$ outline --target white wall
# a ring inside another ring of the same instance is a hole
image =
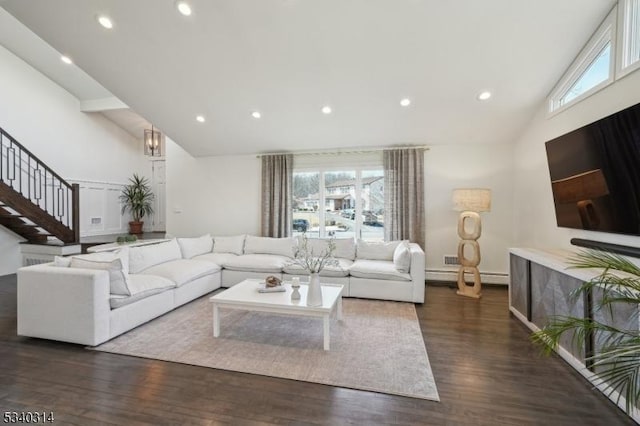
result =
[[[458,268],[444,265],[443,255],[457,255],[458,236],[457,231],[458,212],[454,211],[452,205],[452,190],[456,188],[472,188],[477,187],[490,188],[492,192],[492,207],[490,212],[481,213],[482,225],[482,234],[479,240],[481,251],[481,262],[479,266],[482,276],[482,281],[486,283],[506,283],[505,275],[508,269],[506,252],[512,241],[512,231],[509,225],[512,221],[512,165],[513,149],[511,145],[496,144],[492,145],[433,146],[425,155],[426,242],[426,266],[428,279],[456,280],[454,273]]]
[[[588,231],[572,230],[557,227],[556,222],[545,148],[545,142],[625,108],[640,102],[640,72],[636,71],[599,92],[556,115],[548,119],[544,104],[514,147],[514,212],[513,219],[514,239],[513,246],[526,247],[575,249],[569,242],[571,238],[581,238],[640,247],[640,237],[636,237]]]
[[[194,158],[167,137],[167,186],[166,190],[167,200],[167,233],[176,236],[197,236],[207,233],[220,236],[227,235],[249,234],[258,235],[260,231],[261,177],[261,162],[255,155],[231,156],[223,156]]]
[[[89,114],[80,112],[78,99],[37,71],[0,45],[0,67],[2,74],[0,81],[0,126],[66,180],[86,180],[117,183],[125,183],[130,175],[135,172],[151,177],[149,164],[142,152],[142,143],[100,114]],[[3,229],[0,233],[0,275],[13,273],[20,266],[19,239],[13,234]]]
[[[511,223],[512,184],[511,177],[512,146],[506,145],[486,145],[482,146],[432,147],[425,155],[427,269],[442,271],[456,271],[458,268],[446,268],[443,264],[443,254],[457,254],[457,213],[451,209],[451,190],[458,187],[490,187],[493,192],[493,207],[490,213],[483,214],[483,234],[480,240],[483,258],[480,268],[483,274],[507,274],[506,252],[511,240],[511,229],[507,224]],[[258,234],[260,230],[260,160],[254,156],[231,156],[194,158],[173,142],[167,142],[167,232],[177,236],[196,236],[209,232],[215,235]],[[453,273],[438,278],[452,279]],[[484,282],[495,282],[495,277],[489,277]]]

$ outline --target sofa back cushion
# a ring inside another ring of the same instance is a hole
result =
[[[214,237],[213,253],[230,253],[234,254],[239,255],[243,254],[245,242],[245,235],[240,235],[238,236]]]
[[[396,247],[403,241],[379,242],[369,242],[361,240],[358,240],[357,245],[357,258],[360,259],[394,261],[394,254]]]
[[[130,247],[129,264],[130,273],[134,274],[139,273],[153,266],[173,260],[180,259],[182,258],[182,253],[179,245],[175,238],[171,240],[171,241],[137,247]]]
[[[245,241],[244,254],[270,254],[291,257],[293,257],[297,242],[296,238],[276,238],[252,236],[248,235]]]
[[[200,237],[196,238],[177,238],[177,241],[180,247],[183,259],[190,259],[196,256],[212,252],[213,246],[213,240],[209,233]]]
[[[355,260],[356,254],[356,243],[354,238],[334,238],[335,249],[332,257],[351,260]],[[307,238],[309,250],[313,249],[314,255],[319,255],[327,250],[330,239],[326,238]],[[302,241],[302,237],[300,237],[299,245]]]

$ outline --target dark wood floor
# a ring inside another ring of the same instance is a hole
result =
[[[483,290],[484,297],[478,301],[457,296],[453,288],[428,286],[426,304],[417,307],[424,338],[441,399],[440,403],[314,384],[224,371],[85,350],[81,346],[16,337],[16,277],[12,275],[0,278],[0,411],[53,411],[58,424],[90,425],[95,424],[298,424],[363,425],[396,424],[445,425],[615,425],[634,424],[621,411],[557,357],[541,357],[528,340],[528,330],[508,313],[506,288],[488,287]]]

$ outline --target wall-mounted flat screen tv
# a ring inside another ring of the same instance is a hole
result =
[[[558,227],[563,227],[624,234],[640,235],[640,103],[547,142],[546,149]]]

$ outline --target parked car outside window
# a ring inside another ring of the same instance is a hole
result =
[[[309,221],[305,219],[293,219],[293,230],[295,231],[302,232],[306,232],[309,227]]]

